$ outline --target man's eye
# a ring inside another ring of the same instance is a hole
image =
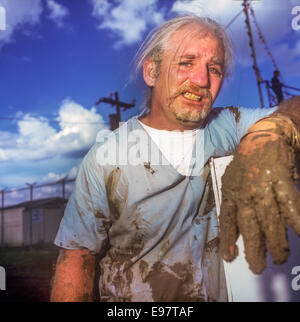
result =
[[[181,61],[183,62],[179,62],[180,67],[181,66],[189,67],[193,64],[191,62],[187,61]]]
[[[210,72],[218,76],[222,76],[222,74],[218,69],[211,67],[209,68],[209,72]]]

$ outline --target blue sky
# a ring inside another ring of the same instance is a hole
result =
[[[99,97],[118,91],[121,100],[131,102],[134,97],[137,101],[136,107],[122,114],[122,122],[140,112],[144,89],[142,80],[135,80],[132,60],[138,47],[149,30],[170,17],[188,11],[212,17],[225,26],[240,12],[242,1],[236,0],[173,0],[0,0],[0,7],[5,8],[6,30],[0,30],[0,189],[25,186],[25,182],[46,182],[56,180],[66,175],[73,177],[82,158],[94,142],[97,132],[101,129],[109,126],[109,115],[114,110],[105,104],[94,106]],[[300,30],[292,29],[292,21],[295,16],[291,12],[293,7],[300,6],[300,0],[261,0],[252,2],[257,20],[282,76],[282,79],[286,84],[300,88]],[[235,68],[232,77],[226,81],[214,106],[239,105],[253,107],[260,107],[257,87],[254,77],[243,12],[227,30],[232,40],[235,60]],[[273,67],[263,45],[258,38],[252,21],[259,67],[264,79],[271,79]],[[269,104],[263,88],[265,105]]]

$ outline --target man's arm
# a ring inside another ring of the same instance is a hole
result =
[[[300,196],[295,186],[294,180],[297,176],[295,166],[295,152],[299,150],[300,122],[300,96],[282,102],[276,112],[254,124],[242,139],[236,152],[234,159],[227,169],[222,179],[222,202],[220,218],[220,246],[223,258],[229,261],[233,260],[237,255],[236,239],[241,233],[245,246],[246,259],[250,268],[255,273],[260,273],[264,270],[267,246],[271,254],[274,263],[280,264],[287,260],[289,253],[289,246],[286,235],[286,224],[292,227],[296,233],[300,236]]]
[[[88,249],[80,250],[73,250],[61,249],[58,258],[56,266],[56,270],[53,282],[51,297],[51,302],[74,302],[93,301],[93,295],[95,271],[95,256],[91,255]]]

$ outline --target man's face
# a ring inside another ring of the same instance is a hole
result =
[[[209,32],[201,32],[197,27],[190,26],[181,29],[173,34],[169,41],[167,48],[164,52],[161,64],[160,72],[152,91],[152,101],[151,112],[160,114],[160,119],[164,118],[164,122],[169,129],[182,129],[195,128],[199,127],[209,112],[217,96],[222,84],[223,76],[224,54],[222,46],[217,38]]]

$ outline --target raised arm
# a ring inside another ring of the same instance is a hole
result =
[[[51,297],[51,302],[78,302],[93,301],[93,295],[95,272],[95,256],[91,255],[88,249],[80,250],[73,250],[61,249],[58,258],[56,266],[56,270],[53,282]]]
[[[300,95],[282,102],[276,112],[268,117],[262,119],[251,126],[240,142],[233,161],[228,167],[222,179],[222,202],[220,220],[220,246],[223,258],[228,261],[234,260],[238,252],[235,242],[240,233],[243,237],[247,262],[254,273],[261,273],[266,265],[265,259],[268,247],[274,263],[280,264],[286,261],[290,253],[286,233],[286,224],[292,227],[296,233],[300,236],[300,196],[295,186],[295,180],[297,176],[295,165],[295,154],[300,148]]]

